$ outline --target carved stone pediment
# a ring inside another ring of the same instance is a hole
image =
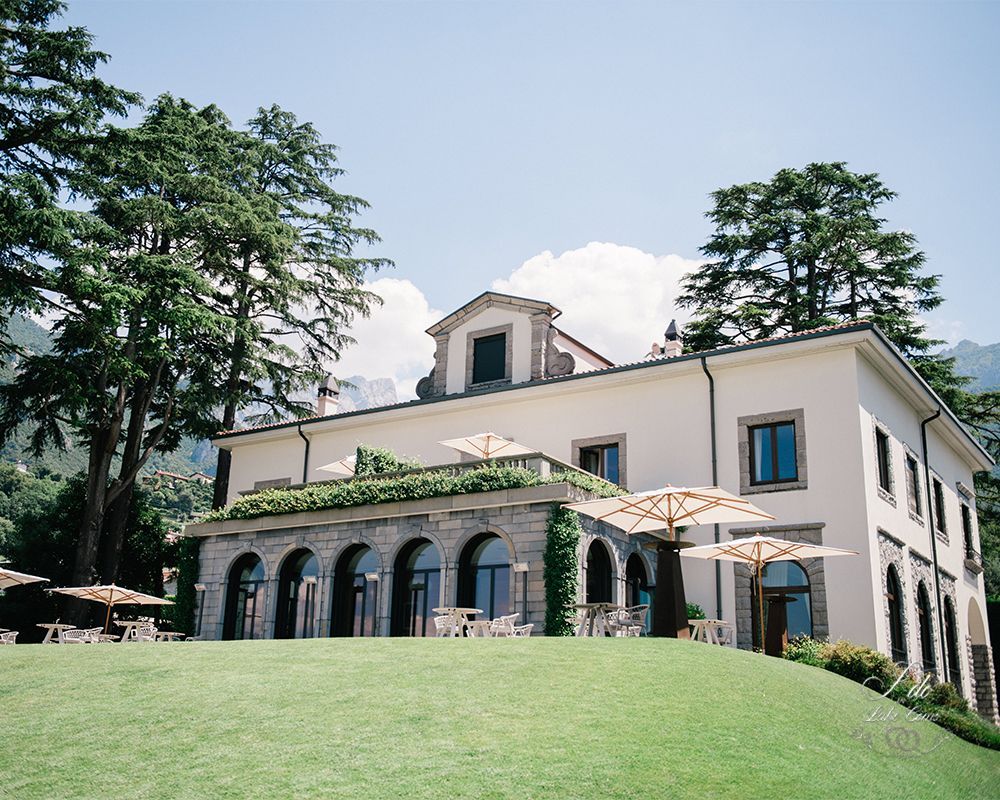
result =
[[[558,350],[554,342],[558,334],[555,328],[549,327],[547,334],[545,365],[545,377],[552,377],[571,374],[575,371],[575,359],[572,354]]]

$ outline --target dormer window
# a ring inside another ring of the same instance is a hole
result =
[[[506,367],[507,333],[499,333],[493,335],[475,338],[473,346],[473,370],[472,383],[477,384],[504,380],[506,376]]]

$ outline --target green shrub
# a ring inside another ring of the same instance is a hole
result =
[[[946,709],[964,712],[969,711],[969,704],[951,683],[935,683],[921,700],[924,703],[937,709]]]
[[[820,656],[825,662],[825,668],[880,692],[888,691],[898,676],[899,670],[888,656],[864,645],[858,645],[846,640],[838,640],[837,642],[825,644],[821,649]]]
[[[543,555],[545,595],[546,601],[545,632],[546,636],[568,636],[573,634],[574,627],[572,622],[573,610],[566,607],[576,602],[578,587],[578,550],[582,529],[576,512],[555,505],[550,513],[547,524],[545,549]]]
[[[822,653],[826,643],[807,636],[799,636],[792,639],[788,642],[783,652],[783,657],[788,660],[826,669],[827,662]]]
[[[356,477],[362,477],[397,471],[407,468],[406,464],[400,461],[392,451],[385,448],[370,447],[362,444],[358,446],[356,452],[355,473]]]
[[[981,746],[1000,751],[1000,729],[984,720],[972,711],[962,711],[948,707],[936,709],[930,719],[937,724],[965,740]]]
[[[242,497],[228,506],[205,515],[201,520],[207,522],[234,519],[252,519],[258,517],[391,502],[397,502],[443,496],[528,487],[565,482],[603,497],[616,496],[622,492],[619,488],[586,474],[573,472],[556,473],[543,478],[533,471],[514,467],[483,465],[457,476],[443,470],[424,471],[386,477],[364,477],[351,480],[307,485],[301,488],[273,488]]]
[[[706,615],[703,609],[699,604],[688,602],[686,606],[687,619],[706,619]]]

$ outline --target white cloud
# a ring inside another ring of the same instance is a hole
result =
[[[584,247],[567,251],[557,256],[548,250],[527,260],[507,278],[494,281],[492,287],[496,291],[548,301],[564,311],[555,324],[616,363],[640,360],[649,350],[653,341],[661,341],[667,324],[674,317],[680,326],[690,318],[690,313],[675,306],[681,278],[702,262],[675,255],[653,255],[636,248],[611,243],[591,242]]]
[[[335,374],[342,379],[357,374],[367,378],[390,377],[395,382],[400,400],[414,399],[416,382],[428,373],[433,365],[435,344],[433,338],[425,334],[424,330],[445,315],[441,312],[431,308],[423,292],[407,279],[382,278],[366,284],[366,288],[383,298],[383,304],[373,310],[369,318],[357,318],[350,329],[350,334],[358,343],[345,349],[341,358],[334,368]]]

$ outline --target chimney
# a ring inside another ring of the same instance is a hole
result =
[[[665,343],[663,355],[667,358],[671,358],[681,355],[683,351],[683,342],[676,325],[676,321],[672,319],[664,334],[665,338]]]
[[[331,374],[326,377],[324,382],[320,384],[317,394],[317,416],[328,416],[338,413],[339,397],[339,386],[334,376]]]

